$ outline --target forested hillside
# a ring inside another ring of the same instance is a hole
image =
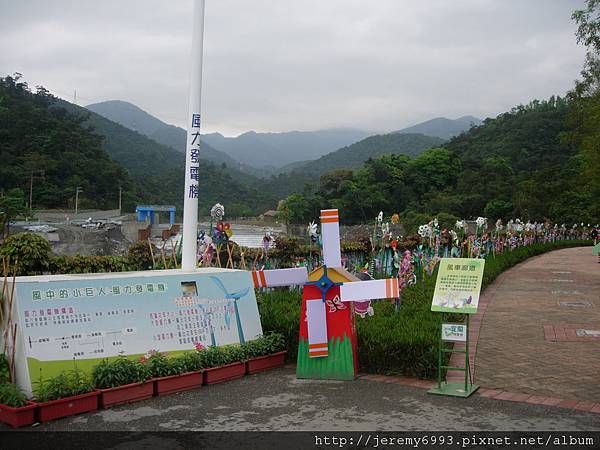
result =
[[[278,175],[263,180],[264,189],[277,197],[284,198],[293,193],[301,193],[305,194],[312,193],[316,190],[320,176],[326,173],[342,169],[346,171],[360,168],[367,160],[388,154],[416,156],[426,149],[442,144],[444,140],[439,138],[417,134],[386,134],[372,136],[328,154],[316,160],[295,163],[288,166],[289,173],[283,172]]]
[[[30,93],[26,84],[15,78],[0,78],[0,189],[7,191],[18,187],[28,193],[32,176],[34,176],[33,205],[37,207],[55,208],[72,206],[77,186],[82,187],[86,193],[82,197],[81,206],[96,208],[114,208],[118,206],[118,189],[121,185],[127,192],[133,188],[132,179],[125,168],[111,159],[101,147],[103,138],[91,132],[82,125],[85,119],[73,115],[60,108],[50,108],[54,100],[44,88],[38,88],[35,94]]]
[[[441,145],[445,141],[439,138],[417,134],[407,134],[394,133],[390,134],[372,136],[328,154],[295,168],[292,173],[301,173],[315,178],[329,171],[340,169],[356,169],[369,159],[386,154],[402,154],[415,157],[425,149]]]
[[[576,146],[564,140],[570,131],[566,120],[573,104],[564,99],[554,97],[546,101],[535,101],[526,106],[520,106],[462,134],[441,147],[428,150],[414,158],[402,155],[386,155],[369,161],[358,170],[339,170],[323,175],[315,193],[292,194],[286,201],[285,210],[291,222],[304,222],[318,216],[319,208],[336,207],[342,209],[345,222],[359,222],[372,219],[382,210],[388,213],[398,212],[401,216],[426,218],[436,214],[452,218],[468,218],[484,214],[494,221],[499,218],[519,217],[525,220],[538,220],[551,219],[568,222],[579,220],[599,220],[592,207],[599,201],[590,197],[578,181],[582,170]]]
[[[182,208],[184,155],[117,124],[76,106],[60,101],[40,87],[34,94],[18,76],[0,78],[0,189],[6,192],[17,187],[28,193],[31,174],[34,174],[33,204],[35,208],[73,208],[76,187],[83,187],[83,192],[80,196],[80,208],[116,208],[118,204],[118,188],[123,187],[125,210],[132,211],[137,203],[149,202],[174,204]],[[208,212],[212,204],[219,202],[227,204],[229,216],[258,214],[275,206],[277,199],[242,181],[247,175],[230,175],[233,170],[202,159],[200,187],[202,193],[199,209]]]

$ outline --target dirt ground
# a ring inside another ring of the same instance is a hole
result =
[[[58,241],[56,238],[49,240],[52,247],[53,254],[58,255],[70,256],[78,254],[89,256],[123,255],[127,250],[130,243],[123,235],[118,227],[107,229],[88,229],[74,225],[58,224],[52,223],[51,226],[57,228]],[[11,226],[11,234],[27,231],[23,226]],[[43,233],[36,233],[46,237]]]

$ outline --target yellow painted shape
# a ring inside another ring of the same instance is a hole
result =
[[[327,273],[328,277],[334,282],[346,282],[361,281],[353,275],[344,269],[338,268],[331,268],[327,267]],[[309,281],[315,281],[319,280],[322,276],[324,271],[322,266],[312,271],[308,276]]]

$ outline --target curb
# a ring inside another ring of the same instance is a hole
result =
[[[526,404],[537,405],[550,406],[577,411],[597,413],[600,414],[600,403],[589,401],[574,400],[551,397],[538,396],[530,394],[513,392],[487,388],[478,388],[476,395],[496,400],[500,400]],[[358,378],[372,381],[396,384],[424,389],[429,389],[437,385],[435,381],[398,376],[391,376],[371,374],[360,374]]]

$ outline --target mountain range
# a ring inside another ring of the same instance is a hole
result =
[[[413,137],[397,139],[393,137],[380,138],[367,131],[350,128],[340,128],[311,131],[295,131],[276,133],[263,133],[249,131],[236,137],[226,137],[219,133],[203,134],[202,140],[206,158],[213,162],[235,168],[241,172],[259,177],[265,177],[275,174],[314,168],[318,173],[337,168],[341,163],[343,167],[351,168],[356,167],[370,157],[379,155],[377,141],[382,139],[381,148],[387,152],[413,155],[416,149],[423,150],[422,145],[439,145],[439,140],[425,140],[415,136],[419,134],[446,140],[467,130],[473,125],[481,124],[480,120],[471,116],[465,116],[458,119],[437,118],[391,133],[395,134],[408,134]],[[139,133],[159,143],[181,152],[185,149],[186,133],[184,129],[166,123],[128,102],[117,100],[112,100],[85,106],[89,110]],[[375,138],[357,147],[351,146],[371,137]],[[361,159],[360,152],[368,148],[366,157]],[[344,148],[349,148],[349,159],[345,157]],[[406,151],[401,148],[405,143]]]
[[[267,176],[284,165],[298,161],[299,157],[304,160],[316,159],[323,155],[360,140],[372,134],[362,130],[342,128],[312,131],[294,131],[278,133],[259,133],[251,130],[236,137],[226,137],[219,133],[204,134],[202,138],[203,150],[208,149],[212,154],[210,159],[214,160],[217,155],[229,166],[233,166],[244,172],[259,176]],[[146,136],[161,144],[182,152],[185,148],[186,130],[166,123],[130,103],[118,100],[111,100],[86,106],[86,108],[110,120]]]

